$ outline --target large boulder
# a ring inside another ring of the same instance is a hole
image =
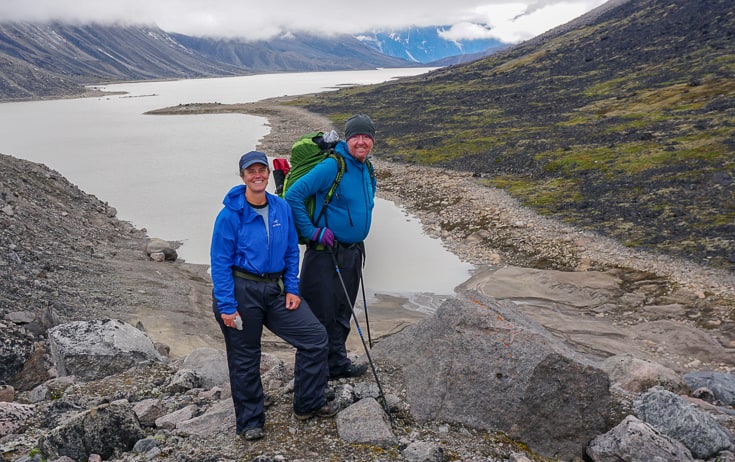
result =
[[[189,369],[195,372],[200,381],[200,387],[209,389],[216,386],[223,387],[229,380],[229,370],[227,364],[227,357],[225,352],[219,349],[203,347],[194,350],[184,358],[183,362],[180,369]]]
[[[358,401],[354,404],[339,412],[336,418],[337,430],[341,438],[349,443],[373,445],[384,448],[396,446],[398,442],[392,431],[389,419],[380,404],[374,398],[366,398]]]
[[[175,433],[179,435],[189,436],[193,435],[195,436],[206,437],[222,431],[223,425],[235,425],[235,416],[233,403],[231,399],[224,399],[216,402],[203,413],[189,418],[175,421]]]
[[[610,404],[610,383],[607,374],[582,356],[568,348],[539,324],[523,316],[512,302],[492,299],[473,292],[460,292],[457,298],[445,301],[434,315],[378,343],[373,350],[374,359],[397,363],[403,374],[412,415],[419,421],[434,420],[456,422],[477,428],[500,431],[527,444],[533,450],[549,457],[568,459],[583,456],[585,448],[590,440],[615,425],[606,421]]]
[[[150,238],[144,245],[143,249],[145,253],[150,259],[158,262],[169,261],[176,261],[178,257],[176,249],[179,245],[159,238]]]
[[[625,390],[635,393],[641,393],[654,386],[659,386],[676,393],[688,391],[687,383],[674,371],[654,362],[637,358],[630,354],[622,354],[607,358],[601,363],[600,367],[607,372],[612,382],[616,383]]]
[[[679,396],[660,387],[654,387],[639,396],[634,403],[634,407],[637,417],[662,433],[684,444],[695,458],[702,459],[708,459],[723,451],[735,449],[735,436],[725,428],[711,415],[695,407]]]
[[[642,461],[651,462],[668,462],[672,461],[685,462],[693,460],[691,453],[683,444],[658,431],[649,425],[633,416],[627,416],[620,424],[607,433],[594,438],[587,449],[587,455],[594,462]]]
[[[131,367],[149,361],[163,361],[150,338],[144,333],[133,326],[118,320],[106,320],[80,321],[59,325],[49,330],[49,340],[50,348],[59,376],[73,375],[82,380],[94,380],[125,371]]]
[[[131,450],[136,442],[146,436],[130,404],[126,401],[121,400],[101,405],[73,416],[63,422],[39,440],[39,446],[43,454],[50,458],[58,458],[62,456],[66,456],[79,461],[88,460],[91,454],[98,454],[106,461],[118,451],[126,452]]]
[[[684,375],[683,379],[688,385],[692,391],[702,388],[708,389],[712,394],[717,402],[723,405],[735,407],[735,374],[731,373],[704,371],[694,371]]]
[[[13,383],[14,377],[22,370],[25,363],[32,355],[34,348],[34,344],[31,338],[18,327],[4,323],[0,320],[0,327],[3,333],[3,338],[0,342],[0,383]]]
[[[22,433],[25,429],[28,423],[28,420],[33,416],[35,409],[33,406],[9,402],[0,402],[0,438],[1,438],[14,433]]]

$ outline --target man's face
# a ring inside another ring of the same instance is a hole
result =
[[[361,162],[365,162],[374,145],[373,139],[367,135],[359,134],[351,137],[346,141],[350,154],[356,159]]]

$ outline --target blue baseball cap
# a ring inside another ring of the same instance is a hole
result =
[[[258,151],[251,151],[242,155],[239,161],[239,167],[241,171],[256,163],[264,164],[267,168],[269,165],[268,160],[266,154]]]

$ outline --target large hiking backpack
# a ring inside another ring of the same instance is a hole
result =
[[[290,168],[285,176],[282,187],[278,195],[284,197],[289,188],[318,164],[329,156],[337,160],[338,172],[332,185],[326,195],[321,213],[325,211],[327,205],[331,199],[346,169],[345,159],[341,155],[333,150],[339,139],[335,131],[327,136],[333,141],[325,141],[325,133],[320,131],[305,134],[298,138],[291,148]],[[314,218],[314,212],[316,208],[316,198],[312,196],[305,201],[306,209],[313,222],[317,222],[321,217]],[[298,241],[303,244],[308,243],[308,238],[300,236]]]
[[[282,188],[278,188],[280,191],[279,196],[284,197],[288,189],[324,159],[331,157],[337,161],[338,172],[324,199],[323,206],[318,217],[314,217],[316,206],[316,198],[312,196],[306,199],[305,203],[308,214],[314,224],[318,223],[324,213],[346,170],[346,162],[342,155],[333,149],[339,141],[339,135],[333,130],[326,134],[320,131],[305,134],[298,138],[292,147],[291,153],[290,168],[285,176]],[[372,164],[368,158],[365,162],[369,170],[371,178],[375,177]],[[309,242],[309,237],[299,236],[299,243],[304,244]]]

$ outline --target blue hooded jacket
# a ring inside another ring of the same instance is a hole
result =
[[[349,244],[361,242],[367,237],[370,229],[376,186],[376,181],[366,164],[355,159],[348,151],[347,144],[341,140],[334,149],[345,158],[346,170],[325,212],[321,216],[318,223],[312,223],[303,201],[312,196],[316,196],[316,208],[314,214],[314,219],[320,216],[325,197],[338,173],[338,166],[335,159],[327,158],[321,162],[289,188],[285,196],[293,211],[297,228],[303,236],[309,237],[313,236],[317,227],[328,227],[334,234],[338,242]]]
[[[283,277],[285,292],[299,296],[298,283],[299,260],[300,256],[297,235],[290,206],[282,199],[270,193],[266,193],[269,212],[268,217],[269,237],[266,230],[263,218],[248,205],[245,198],[246,185],[237,185],[228,192],[223,201],[224,207],[219,213],[215,221],[210,250],[211,272],[215,296],[220,313],[233,314],[237,309],[238,305],[234,295],[233,266],[254,274],[285,272]]]

